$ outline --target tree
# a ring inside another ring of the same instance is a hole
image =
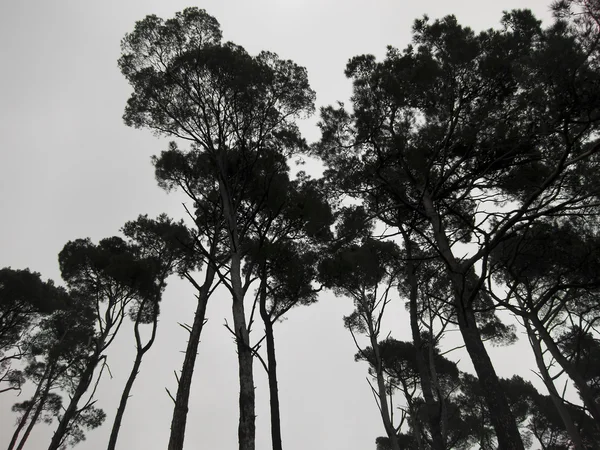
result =
[[[460,26],[452,15],[432,23],[425,19],[415,21],[413,44],[402,52],[390,47],[384,61],[378,63],[372,55],[358,56],[348,63],[346,73],[354,82],[353,114],[341,106],[322,109],[322,141],[313,150],[324,159],[333,188],[363,201],[366,208],[390,227],[407,226],[425,242],[427,252],[441,257],[453,291],[453,305],[461,334],[478,376],[500,448],[524,448],[513,413],[483,343],[477,303],[486,302],[484,289],[490,253],[500,242],[522,227],[548,216],[589,214],[597,196],[597,184],[581,184],[594,177],[600,145],[595,137],[600,118],[598,107],[599,74],[597,62],[577,38],[576,30],[560,20],[544,30],[528,10],[505,13],[500,31],[488,30],[476,35],[471,29]],[[461,242],[471,244],[467,254],[460,248]]]
[[[70,397],[69,403],[59,418],[59,423],[50,443],[49,450],[57,450],[67,442],[76,443],[85,438],[80,427],[94,428],[100,425],[105,417],[103,411],[94,407],[94,394],[102,373],[95,370],[107,359],[105,352],[113,341],[122,324],[127,312],[127,308],[135,301],[140,301],[154,286],[154,273],[150,270],[146,261],[140,259],[136,248],[117,237],[100,240],[99,245],[95,245],[88,239],[80,239],[68,242],[58,256],[62,276],[70,290],[71,297],[85,308],[91,311],[95,326],[88,338],[88,353],[70,370],[70,382],[66,389]],[[92,385],[96,373],[97,378],[87,400],[83,405],[79,403]]]
[[[177,390],[174,400],[174,407],[168,449],[179,450],[183,447],[192,379],[201,333],[206,320],[206,308],[211,295],[222,280],[217,275],[218,271],[227,262],[225,226],[222,219],[218,193],[214,191],[210,176],[209,166],[201,163],[203,158],[195,151],[185,154],[179,150],[175,144],[171,144],[170,149],[153,158],[158,185],[168,192],[175,189],[181,189],[193,202],[195,209],[194,214],[185,209],[194,220],[196,231],[187,230],[191,240],[184,239],[176,233],[168,241],[170,245],[182,247],[196,263],[196,270],[205,265],[204,280],[201,284],[195,280],[193,270],[184,270],[181,274],[197,291],[197,305],[192,325],[181,325],[190,334],[180,375],[177,379]],[[173,234],[167,230],[162,230],[161,234],[166,231],[169,236]],[[156,229],[156,225],[149,224],[151,229]]]
[[[20,390],[22,384],[25,380],[21,371],[12,368],[11,363],[29,354],[28,342],[24,337],[41,318],[60,307],[66,295],[64,290],[55,286],[51,280],[42,281],[39,273],[31,272],[27,269],[23,270],[16,270],[9,268],[2,268],[0,272],[0,383],[8,383],[7,387],[0,386],[0,393],[12,390]]]
[[[245,258],[245,273],[255,275],[259,283],[253,308],[258,304],[258,310],[264,326],[265,334],[254,347],[255,354],[260,360],[268,375],[270,403],[271,431],[273,450],[282,450],[282,444],[274,329],[275,323],[286,315],[291,308],[300,305],[309,305],[317,300],[317,290],[311,284],[316,278],[316,266],[320,244],[329,238],[329,227],[334,219],[319,183],[301,174],[296,180],[290,180],[283,155],[278,155],[283,171],[279,171],[274,167],[264,172],[270,174],[266,180],[257,179],[258,183],[250,192],[253,198],[266,198],[265,207],[256,215],[252,229],[253,239],[249,243]],[[258,351],[263,340],[266,344],[267,362],[261,357]]]
[[[196,207],[209,204],[217,209],[212,228],[224,232],[227,240],[226,252],[210,258],[213,269],[221,269],[226,263],[226,269],[218,277],[232,295],[233,330],[236,337],[240,383],[238,436],[240,449],[253,450],[255,438],[255,398],[252,368],[253,356],[244,304],[246,290],[252,280],[243,277],[242,264],[247,233],[254,217],[264,205],[264,198],[257,203],[247,196],[248,180],[269,175],[255,171],[255,165],[272,152],[290,155],[302,144],[293,118],[312,112],[315,93],[309,88],[305,69],[268,52],[252,57],[241,47],[231,43],[221,44],[221,34],[218,22],[203,10],[190,7],[166,22],[152,15],[137,23],[133,32],[127,35],[122,42],[123,54],[119,61],[120,69],[134,89],[126,108],[124,118],[127,125],[148,128],[161,134],[182,139],[191,143],[190,151],[183,153],[173,143],[171,150],[155,161],[157,165],[165,164],[167,156],[185,186],[184,190],[193,200],[198,199]],[[221,242],[219,234],[211,243],[217,248]],[[163,179],[171,179],[168,170],[162,173]]]
[[[379,337],[385,310],[390,301],[389,295],[395,281],[397,268],[394,263],[399,256],[398,248],[391,242],[383,242],[367,237],[363,239],[358,238],[356,242],[351,242],[346,246],[339,248],[319,264],[319,277],[325,286],[333,289],[336,294],[348,296],[353,299],[356,309],[352,314],[344,318],[344,323],[351,333],[361,355],[372,363],[376,387],[371,387],[376,398],[391,450],[401,450],[398,434],[402,422],[398,427],[394,424],[393,407],[388,396],[391,388],[386,376]],[[370,358],[356,341],[355,333],[367,334],[370,344]],[[337,227],[343,237],[344,227],[349,222],[348,218]]]
[[[90,349],[90,336],[94,331],[94,320],[93,313],[87,304],[76,301],[62,288],[57,290],[60,296],[59,308],[39,321],[35,331],[31,331],[23,340],[23,344],[29,349],[26,356],[27,363],[23,371],[23,377],[34,382],[37,387],[29,400],[13,405],[13,411],[20,413],[16,428],[7,449],[22,449],[35,425],[41,420],[49,424],[59,415],[62,407],[62,397],[52,391],[56,389],[67,390],[77,367],[84,363]]]
[[[565,425],[570,431],[575,442],[580,441],[564,407],[553,386],[553,380],[546,366],[543,355],[548,351],[573,381],[589,413],[598,421],[600,417],[598,398],[589,384],[582,367],[575,362],[561,341],[569,342],[572,331],[579,330],[585,335],[593,329],[599,313],[597,301],[600,287],[598,249],[600,244],[594,232],[587,229],[590,224],[577,217],[555,223],[544,222],[533,225],[514,234],[499,245],[491,255],[495,279],[505,283],[509,290],[506,298],[495,297],[497,301],[516,314],[522,317],[540,370],[557,407],[561,409]],[[546,349],[542,350],[542,342]]]
[[[124,412],[134,383],[140,368],[144,356],[150,349],[154,343],[157,331],[161,297],[166,285],[166,280],[168,276],[175,272],[184,277],[196,268],[197,264],[190,255],[189,247],[193,245],[193,238],[189,231],[182,222],[176,223],[171,220],[165,215],[161,215],[156,220],[152,220],[145,216],[141,216],[135,221],[126,223],[122,231],[138,249],[139,255],[146,265],[149,273],[148,285],[144,287],[143,293],[131,309],[129,313],[134,322],[134,334],[136,346],[136,354],[130,374],[123,391],[114,421],[107,449],[114,450],[117,441]],[[148,340],[144,343],[141,336],[140,327],[144,324],[150,324],[152,328]]]

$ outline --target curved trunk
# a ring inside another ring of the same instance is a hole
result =
[[[168,446],[168,450],[182,450],[184,443],[186,425],[190,392],[196,358],[202,329],[205,322],[205,317],[207,304],[210,294],[215,274],[215,270],[211,264],[208,264],[205,281],[200,290],[198,296],[198,301],[193,323],[191,329],[179,380],[175,399],[175,403],[171,425],[171,431]]]
[[[143,305],[141,305],[138,312],[134,326],[134,330],[136,341],[136,355],[133,366],[123,391],[112,428],[107,450],[113,450],[115,449],[122,420],[132,388],[139,371],[144,354],[148,351],[153,344],[156,336],[157,322],[158,318],[156,309],[158,305],[155,305],[155,313],[153,319],[151,336],[148,342],[142,346],[139,328],[141,316],[143,309]]]
[[[478,377],[496,434],[499,450],[524,450],[524,446],[515,420],[488,353],[481,338],[474,311],[470,305],[471,300],[476,296],[473,280],[476,275],[471,268],[464,268],[457,260],[452,252],[440,218],[429,195],[425,192],[423,196],[423,205],[427,216],[431,224],[438,248],[448,268],[454,294],[454,306],[457,316],[459,328],[465,343],[466,348]]]
[[[138,352],[135,359],[130,375],[127,381],[121,397],[111,432],[108,445],[106,450],[114,450],[115,448],[122,420],[129,396],[136,377],[139,371],[143,355]]]
[[[50,444],[48,450],[58,450],[67,434],[71,421],[74,419],[78,412],[78,403],[89,387],[91,383],[95,369],[100,361],[100,357],[97,352],[91,357],[91,358],[83,373],[67,408],[61,419],[57,428],[53,436]]]

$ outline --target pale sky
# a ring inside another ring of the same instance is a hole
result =
[[[388,0],[207,0],[201,3],[166,0],[1,0],[0,5],[0,241],[0,267],[29,268],[60,283],[57,255],[67,241],[90,236],[94,241],[117,234],[123,224],[145,212],[152,217],[165,212],[177,219],[184,216],[180,195],[167,195],[156,186],[150,157],[167,148],[167,139],[156,139],[149,131],[126,128],[121,118],[131,89],[117,68],[121,38],[149,13],[168,18],[189,5],[203,8],[220,21],[225,39],[243,46],[252,54],[267,49],[306,67],[319,106],[349,100],[350,84],[343,73],[348,58],[367,52],[382,56],[387,45],[403,48],[409,43],[413,20],[427,13],[432,19],[455,13],[460,23],[478,30],[497,26],[503,9],[531,8],[539,19],[549,20],[549,0],[392,1]],[[342,317],[352,311],[352,301],[325,293],[316,305],[294,309],[275,330],[284,447],[288,450],[320,449],[375,450],[375,438],[385,433],[366,379],[366,366],[353,361],[356,350],[348,332],[343,327]],[[165,386],[175,393],[174,371],[180,371],[187,335],[176,322],[191,322],[195,299],[188,284],[172,278],[163,298],[157,341],[145,358],[123,421],[118,447],[124,449],[163,449],[167,446],[172,408]],[[222,325],[230,316],[230,297],[219,291],[209,302],[192,388],[185,449],[237,449],[237,363],[233,340]],[[78,450],[106,449],[114,413],[133,359],[134,345],[130,323],[126,323],[108,358],[113,378],[106,376],[99,388],[97,405],[108,414],[104,426],[90,432]],[[525,341],[508,349],[490,349],[499,376],[519,374],[533,381],[530,368],[534,361]],[[267,376],[257,361],[255,368],[257,403],[257,450],[270,448]],[[28,399],[28,389],[18,398],[10,393],[0,394],[0,449],[8,446],[16,416],[9,410],[14,402]],[[397,301],[387,321],[394,338],[410,339],[409,321],[402,305]],[[26,449],[46,449],[57,423],[37,425]],[[308,141],[317,139],[316,117],[301,124]],[[469,370],[468,356],[455,354],[464,370]],[[258,327],[253,334],[254,342],[262,336]]]

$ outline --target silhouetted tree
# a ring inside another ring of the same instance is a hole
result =
[[[242,262],[250,225],[266,200],[248,197],[248,181],[255,177],[268,180],[269,174],[257,171],[261,160],[274,152],[289,155],[303,145],[293,118],[313,111],[314,92],[309,88],[305,69],[266,51],[252,57],[243,48],[232,43],[221,44],[221,33],[218,22],[203,10],[190,7],[166,22],[152,15],[137,23],[134,31],[126,36],[122,43],[123,54],[119,61],[120,69],[134,89],[125,111],[125,122],[131,126],[148,128],[159,133],[189,141],[192,147],[186,152],[180,151],[175,144],[154,163],[160,169],[159,178],[173,186],[174,174],[181,180],[182,188],[196,203],[197,212],[208,204],[216,208],[212,229],[218,237],[210,242],[221,251],[210,260],[214,270],[226,269],[219,273],[219,279],[232,294],[233,331],[236,337],[240,381],[238,438],[241,450],[253,450],[255,445],[255,398],[252,368],[253,356],[244,304],[245,294],[252,279],[242,275]],[[170,444],[169,449],[181,448],[183,438],[181,432],[176,443]],[[220,247],[222,234],[227,238],[226,246]]]
[[[264,208],[256,215],[252,229],[254,239],[250,242],[245,259],[245,272],[252,271],[260,283],[257,292],[258,310],[265,329],[264,340],[266,344],[267,358],[266,363],[257,351],[263,340],[259,340],[255,346],[255,353],[259,358],[268,375],[269,386],[272,444],[274,450],[282,450],[281,428],[274,332],[274,324],[295,306],[312,304],[317,298],[317,290],[311,285],[316,276],[316,264],[318,257],[319,242],[326,241],[330,234],[329,227],[334,219],[319,183],[303,175],[295,180],[289,180],[287,167],[282,164],[284,171],[279,173],[274,169],[265,171],[270,174],[267,180],[258,179],[259,184],[250,190],[252,196],[267,199]],[[278,157],[284,162],[282,154]]]
[[[175,272],[184,277],[196,268],[197,263],[193,259],[190,249],[193,244],[193,238],[189,231],[182,222],[176,223],[171,220],[165,215],[161,215],[156,220],[152,220],[145,216],[141,216],[135,221],[126,223],[122,231],[138,249],[138,255],[147,267],[149,277],[147,281],[147,286],[143,286],[140,297],[135,302],[129,313],[134,322],[134,334],[136,346],[136,354],[132,368],[124,389],[121,398],[114,421],[107,449],[114,450],[117,441],[124,412],[134,383],[140,368],[143,357],[151,348],[155,340],[158,324],[158,319],[160,308],[159,302],[166,285],[166,280],[168,276]],[[140,327],[144,324],[150,324],[152,328],[148,339],[144,343],[141,336]]]
[[[0,272],[0,393],[12,390],[20,390],[25,379],[21,371],[12,367],[12,362],[29,354],[28,341],[25,337],[43,316],[50,313],[60,306],[66,295],[64,289],[58,287],[50,280],[45,282],[41,280],[39,273],[31,272],[27,269],[23,270],[16,270],[9,268],[2,268]]]
[[[95,326],[88,338],[89,351],[70,372],[70,383],[66,387],[70,400],[64,411],[59,417],[59,423],[49,446],[49,450],[56,450],[66,443],[74,444],[85,438],[81,427],[95,428],[103,422],[105,415],[103,411],[94,407],[94,394],[102,372],[96,374],[96,370],[106,359],[105,352],[115,338],[132,303],[140,300],[147,295],[154,283],[155,274],[144,260],[140,259],[137,249],[118,237],[112,237],[100,241],[98,245],[94,245],[89,239],[80,239],[68,242],[59,255],[61,274],[70,290],[70,294],[74,301],[80,302],[93,312]],[[79,404],[91,386],[92,389],[85,404]],[[97,378],[94,384],[95,373]]]
[[[355,333],[366,334],[370,343],[371,359],[376,386],[372,388],[377,400],[383,423],[391,449],[400,450],[400,444],[398,440],[398,433],[402,424],[396,426],[394,422],[393,407],[389,398],[390,386],[384,368],[379,339],[385,310],[390,301],[390,292],[394,285],[397,268],[395,264],[399,256],[399,251],[393,242],[382,242],[369,237],[362,238],[359,234],[358,239],[337,249],[319,264],[319,279],[327,287],[331,288],[336,294],[350,297],[354,300],[355,311],[344,319],[345,326],[351,332],[360,354],[364,353],[355,337]],[[344,230],[353,217],[353,211],[349,210],[350,215],[340,223],[337,230],[339,235],[345,236]],[[365,228],[370,229],[369,224],[365,224]]]
[[[23,345],[29,349],[26,355],[26,365],[23,372],[25,378],[34,382],[37,387],[29,400],[13,405],[13,411],[20,413],[16,428],[9,444],[9,450],[23,448],[34,426],[41,420],[49,424],[60,413],[62,406],[62,396],[51,391],[58,389],[67,390],[77,367],[83,364],[90,350],[90,336],[94,331],[93,313],[88,305],[68,295],[64,289],[54,288],[58,298],[54,300],[59,309],[37,321],[35,330],[30,330],[23,340]],[[23,295],[30,290],[29,285]]]
[[[524,449],[518,426],[483,342],[478,305],[491,304],[484,291],[490,252],[511,233],[545,216],[565,214],[587,214],[597,195],[597,184],[587,184],[583,190],[581,179],[595,179],[599,146],[595,133],[600,122],[599,97],[600,74],[596,60],[578,38],[576,29],[559,20],[544,30],[529,11],[515,11],[504,14],[501,31],[488,30],[479,34],[459,25],[453,15],[430,23],[426,18],[415,22],[413,44],[402,52],[390,47],[384,61],[378,63],[372,55],[355,57],[347,64],[346,75],[354,80],[353,114],[340,107],[322,108],[322,141],[313,148],[329,167],[326,173],[334,189],[362,200],[366,209],[391,227],[407,226],[426,243],[425,253],[441,257],[452,288],[455,316],[479,380],[500,448]],[[466,257],[460,242],[472,245]]]
[[[579,329],[585,334],[593,328],[600,311],[597,300],[600,293],[600,261],[598,254],[600,243],[594,232],[586,229],[590,225],[591,219],[572,218],[558,223],[539,223],[524,229],[502,242],[491,255],[494,266],[495,279],[505,283],[509,289],[506,297],[496,297],[496,301],[523,318],[537,363],[550,392],[562,413],[567,428],[571,430],[575,442],[579,441],[565,409],[560,406],[561,401],[554,393],[553,383],[542,354],[548,352],[573,381],[589,413],[599,422],[600,418],[599,399],[584,372],[582,366],[578,365],[560,343],[572,330]],[[542,350],[542,343],[547,349]]]

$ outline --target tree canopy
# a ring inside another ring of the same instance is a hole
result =
[[[268,397],[272,450],[286,448],[280,390],[294,388],[281,375],[276,329],[299,308],[333,300],[322,292],[352,300],[353,310],[341,320],[356,347],[355,361],[364,364],[384,435],[374,437],[377,450],[523,449],[530,448],[591,450],[600,446],[599,226],[600,184],[600,27],[598,6],[589,0],[561,0],[552,5],[554,22],[544,25],[528,10],[505,11],[497,28],[476,32],[451,15],[433,20],[426,16],[414,21],[411,43],[402,49],[389,46],[382,60],[368,53],[350,58],[344,72],[353,85],[348,107],[342,102],[320,108],[319,139],[309,145],[302,136],[297,121],[312,115],[316,98],[305,68],[268,50],[253,55],[236,43],[224,41],[219,22],[203,9],[189,7],[166,20],[151,14],[138,22],[122,41],[118,67],[132,89],[123,117],[125,124],[173,140],[152,160],[157,185],[165,191],[184,194],[180,217],[140,215],[123,226],[121,236],[69,240],[58,255],[62,284],[43,280],[36,271],[0,269],[0,394],[30,385],[30,397],[13,405],[17,420],[8,450],[24,448],[35,424],[58,422],[48,450],[76,445],[106,420],[108,408],[96,394],[99,383],[108,383],[109,360],[127,327],[136,352],[117,405],[107,449],[114,450],[143,359],[161,337],[159,324],[169,277],[176,275],[192,287],[195,307],[189,322],[179,324],[188,335],[180,371],[174,369],[176,390],[164,387],[173,404],[168,450],[183,450],[193,397],[192,388],[209,303],[228,301],[232,317],[223,324],[232,339],[237,362],[239,450],[255,450],[259,396]],[[520,338],[529,342],[538,378],[501,377],[489,346],[510,346]],[[314,156],[326,167],[322,177],[291,170],[291,159]],[[256,378],[266,376],[268,394],[256,389]],[[456,354],[460,348],[469,359],[465,367]]]

